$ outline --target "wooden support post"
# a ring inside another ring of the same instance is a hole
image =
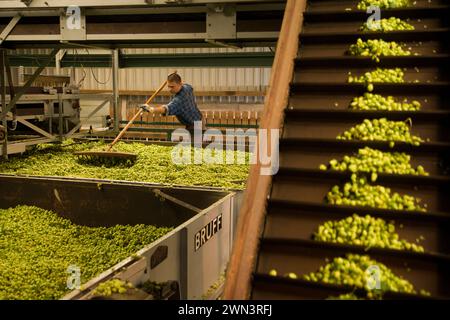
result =
[[[248,299],[251,295],[252,287],[251,283],[252,275],[255,269],[258,254],[259,240],[263,230],[265,211],[272,178],[268,175],[261,175],[261,165],[259,161],[251,166],[248,180],[239,216],[233,250],[227,269],[226,280],[222,300],[239,299]],[[306,5],[306,0],[288,0],[286,6],[282,25],[272,69],[269,87],[265,101],[263,116],[261,120],[260,127],[264,129],[278,129],[282,128],[284,109],[288,102],[290,84],[294,68],[294,60],[297,55],[299,39],[303,18],[302,14]]]

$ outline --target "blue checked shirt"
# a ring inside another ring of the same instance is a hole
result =
[[[175,115],[179,121],[183,124],[187,126],[194,126],[194,121],[198,121],[202,120],[202,115],[197,106],[194,95],[192,86],[188,84],[183,84],[182,88],[173,98],[167,106],[167,115]]]

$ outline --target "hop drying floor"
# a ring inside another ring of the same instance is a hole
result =
[[[137,154],[137,160],[133,166],[129,167],[124,165],[110,166],[83,163],[72,153],[77,151],[100,150],[106,145],[101,142],[96,142],[77,144],[73,144],[73,141],[67,140],[62,145],[50,144],[37,145],[35,149],[27,152],[23,156],[14,157],[5,162],[0,162],[0,173],[43,176],[55,176],[122,180],[146,182],[171,185],[200,186],[206,186],[233,189],[244,189],[249,169],[249,153],[242,154],[240,151],[232,152],[235,159],[240,155],[246,158],[245,164],[225,164],[225,151],[223,154],[224,164],[195,164],[177,165],[173,163],[171,153],[173,149],[171,146],[147,145],[140,143],[118,143],[113,149],[122,152],[129,152]]]

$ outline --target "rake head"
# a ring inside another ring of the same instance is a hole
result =
[[[110,167],[117,166],[132,166],[137,159],[137,155],[132,153],[115,152],[103,151],[82,151],[73,153],[78,157],[78,161],[83,164],[97,165],[102,166]]]

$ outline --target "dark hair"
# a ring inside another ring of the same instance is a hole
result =
[[[177,73],[173,73],[168,76],[168,82],[174,82],[179,84],[180,82],[181,84],[181,78]]]

